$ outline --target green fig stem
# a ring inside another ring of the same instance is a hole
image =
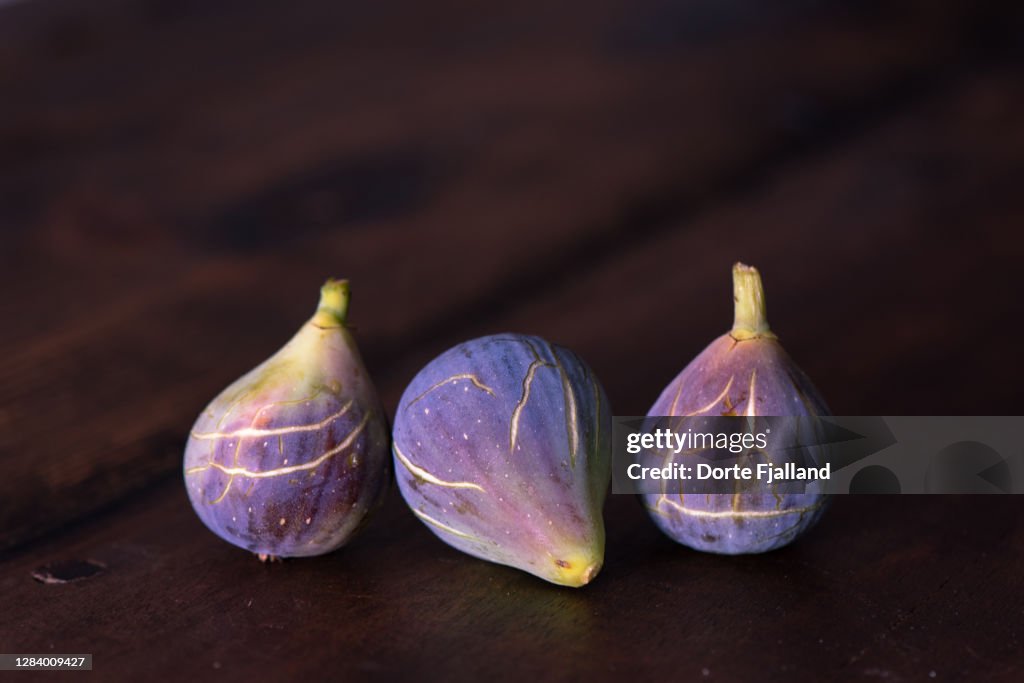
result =
[[[331,278],[322,286],[319,304],[316,312],[311,321],[314,325],[324,328],[345,326],[350,295],[348,280],[336,280]]]
[[[756,268],[737,262],[733,267],[733,279],[735,310],[734,324],[730,333],[733,338],[739,341],[761,338],[775,338],[767,322],[764,290],[760,274]]]

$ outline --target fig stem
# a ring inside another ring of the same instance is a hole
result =
[[[339,280],[331,278],[321,287],[321,294],[317,310],[311,322],[321,328],[345,326],[350,295],[349,284],[347,280]]]
[[[740,341],[765,337],[775,338],[767,322],[764,289],[759,271],[754,267],[737,262],[733,267],[733,296],[735,305],[734,324],[730,334],[735,339]]]

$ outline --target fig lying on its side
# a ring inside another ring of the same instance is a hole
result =
[[[649,411],[648,416],[819,416],[830,415],[824,401],[809,380],[782,348],[766,321],[763,286],[757,269],[738,263],[733,268],[735,319],[733,329],[710,344],[667,386]],[[817,522],[828,499],[817,481],[801,493],[777,493],[757,482],[733,494],[644,494],[644,502],[654,522],[673,540],[699,550],[728,554],[765,552],[788,544]]]
[[[557,584],[576,587],[589,583],[602,566],[605,541],[602,508],[610,480],[610,411],[603,390],[589,368],[571,351],[531,336],[504,334],[468,341],[449,350],[423,368],[403,393],[392,432],[395,468],[400,491],[416,516],[447,544],[479,558],[521,569]]]
[[[188,439],[184,460],[184,474],[191,503],[202,521],[219,537],[259,555],[260,559],[319,555],[343,546],[379,503],[389,483],[388,431],[383,410],[345,323],[349,296],[348,282],[329,280],[322,288],[318,311],[281,350],[225,389],[199,416]]]

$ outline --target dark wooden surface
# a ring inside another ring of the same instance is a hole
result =
[[[276,349],[311,312],[317,286],[328,274],[351,278],[358,340],[389,411],[418,367],[448,346],[477,334],[509,330],[539,334],[573,348],[596,369],[618,414],[642,413],[676,372],[730,322],[729,265],[746,259],[764,272],[772,324],[838,414],[1020,414],[1024,192],[1024,23],[1019,8],[998,3],[618,2],[484,6],[473,3],[289,3],[35,0],[0,11],[0,652],[92,652],[101,679],[389,679],[393,678],[587,680],[633,677],[664,680],[1020,680],[1024,674],[1024,504],[1016,497],[843,497],[800,543],[763,557],[722,558],[692,552],[661,537],[634,499],[613,495],[606,508],[609,551],[596,582],[575,592],[460,555],[437,540],[406,510],[397,491],[353,544],[329,556],[266,567],[208,533],[190,510],[178,472],[185,435],[199,410],[220,388]],[[106,568],[74,584],[41,583],[32,574],[54,562],[88,560]]]

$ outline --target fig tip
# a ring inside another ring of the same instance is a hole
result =
[[[603,559],[600,553],[585,552],[580,554],[572,553],[554,561],[555,569],[552,581],[560,585],[577,588],[588,584],[597,576],[603,564]]]

